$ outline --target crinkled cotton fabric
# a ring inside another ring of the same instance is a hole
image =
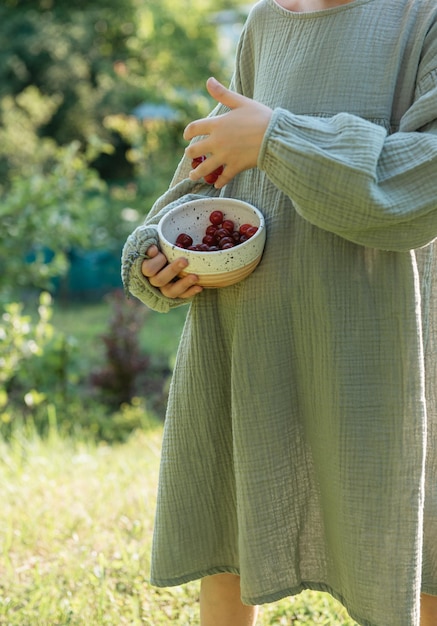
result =
[[[185,302],[166,298],[141,275],[141,263],[151,242],[157,242],[156,223],[169,208],[190,198],[219,194],[255,204],[266,217],[267,243],[261,263],[248,279],[224,289],[206,289],[191,300],[176,362],[165,425],[152,560],[152,582],[159,586],[176,585],[217,572],[238,572],[245,604],[268,603],[308,588],[331,592],[363,626],[419,626],[419,592],[437,594],[436,276],[437,198],[437,3],[429,0],[359,0],[328,10],[292,14],[271,0],[261,0],[251,11],[240,40],[232,88],[271,107],[274,112],[263,142],[257,168],[241,173],[221,191],[186,178],[191,165],[183,159],[168,191],[157,201],[141,227],[127,240],[123,257],[123,280],[132,293],[151,308],[164,312]],[[226,112],[220,105],[211,114]]]

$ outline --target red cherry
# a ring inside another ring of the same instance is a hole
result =
[[[191,236],[186,233],[180,233],[176,240],[175,245],[179,247],[194,251],[210,252],[228,249],[245,242],[257,232],[258,227],[247,223],[241,225],[238,230],[234,230],[235,226],[232,220],[224,220],[224,216],[221,211],[217,210],[210,214],[209,219],[211,223],[207,226],[201,243],[194,244]]]
[[[222,165],[220,167],[205,176],[204,177],[205,182],[209,184],[214,184],[222,173],[224,169]]]
[[[223,228],[218,228],[215,234],[216,241],[217,240],[219,241],[225,237],[229,237],[229,232]]]
[[[258,228],[255,226],[250,226],[246,231],[246,233],[245,233],[249,238],[251,237],[257,232]]]
[[[231,233],[234,231],[234,223],[233,221],[229,219],[225,219],[224,221],[223,219],[222,227]]]
[[[192,159],[191,164],[192,168],[194,169],[198,167],[205,159],[206,161],[206,156],[203,155]]]
[[[207,227],[205,233],[207,235],[214,236],[218,227],[212,224],[208,226]]]
[[[241,235],[245,235],[247,230],[247,229],[251,227],[251,224],[245,223],[239,227],[239,232]]]
[[[205,176],[204,179],[208,184],[214,184],[223,171],[223,166],[220,167]],[[204,155],[202,155],[192,159],[191,164],[192,168],[195,169],[204,161],[208,158]]]
[[[210,214],[209,219],[210,223],[217,226],[222,224],[223,220],[223,214],[220,210],[215,210]]]
[[[193,244],[193,240],[191,236],[185,233],[180,233],[177,238],[176,241],[176,246],[184,248],[188,248]]]
[[[202,240],[202,244],[203,243],[209,246],[214,245],[215,241],[215,239],[213,235],[205,235]]]
[[[231,237],[223,237],[219,242],[219,246],[222,250],[223,249],[226,247],[234,247],[235,245],[235,243]]]

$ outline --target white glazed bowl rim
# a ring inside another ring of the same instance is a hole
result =
[[[261,211],[254,206],[244,201],[235,199],[218,197],[220,198],[204,198],[188,201],[175,207],[169,211],[162,217],[157,226],[159,239],[164,242],[167,248],[175,252],[178,257],[185,255],[195,262],[196,259],[201,260],[206,254],[208,259],[229,256],[250,246],[253,247],[257,239],[261,237],[265,240],[265,220]],[[226,214],[226,205],[236,207],[240,206],[251,211],[256,217],[258,221],[258,230],[251,238],[235,247],[230,249],[220,250],[210,252],[189,250],[181,248],[173,242],[169,241],[163,232],[167,221],[180,212],[189,207],[204,206],[208,206],[208,211],[221,210]],[[208,273],[223,273],[223,268],[218,269],[208,268]],[[257,257],[261,252],[257,251],[251,256]],[[202,271],[197,269],[192,271]]]

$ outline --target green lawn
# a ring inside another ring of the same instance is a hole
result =
[[[77,338],[85,350],[89,352],[91,347],[99,356],[102,348],[99,336],[106,332],[111,316],[111,308],[107,301],[103,301],[95,304],[71,304],[67,306],[56,305],[54,309],[53,323],[60,330]],[[144,308],[144,324],[140,336],[142,348],[148,353],[155,356],[171,358],[175,354],[185,319],[188,307],[181,306],[165,314],[161,314]]]
[[[198,625],[198,583],[163,590],[152,588],[147,582],[162,427],[156,426],[147,432],[134,435],[126,444],[112,446],[88,444],[60,439],[55,433],[45,442],[39,439],[21,440],[17,437],[10,445],[0,444],[0,482],[3,486],[0,522],[0,625],[11,626],[124,626],[185,626]],[[316,624],[354,626],[340,606],[325,594],[306,592],[300,596],[263,607],[258,626]]]
[[[0,442],[0,483],[3,487],[0,514],[0,626],[165,626],[198,626],[198,582],[162,591],[147,584],[162,431],[161,423],[150,418],[148,430],[135,433],[123,444],[109,445],[61,438],[54,427],[46,440],[16,432],[10,443]],[[258,626],[306,625],[353,626],[345,611],[326,594],[306,592],[298,596],[262,608]],[[99,336],[106,331],[111,312],[106,301],[99,304],[55,308],[54,325],[77,338],[84,356],[92,362],[103,354]],[[187,309],[183,307],[166,314],[148,313],[140,336],[141,346],[153,356],[171,359],[175,353]]]

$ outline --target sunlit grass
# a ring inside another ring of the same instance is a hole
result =
[[[137,433],[125,444],[112,446],[62,440],[54,431],[47,442],[35,437],[23,439],[17,435],[10,444],[0,443],[0,480],[3,487],[0,512],[0,624],[10,626],[103,625],[158,626],[171,624],[177,626],[198,625],[198,583],[167,589],[154,589],[148,583],[149,562],[161,440],[161,427],[145,433]],[[263,607],[258,626],[316,624],[353,626],[345,612],[325,594],[306,592],[299,596]]]
[[[0,478],[4,491],[0,513],[0,527],[3,557],[0,562],[0,623],[14,624],[144,624],[148,594],[146,584],[155,499],[160,439],[159,431],[133,437],[126,447],[116,446],[76,444],[53,437],[50,442],[15,440],[11,446],[3,445],[1,451]]]
[[[57,329],[75,338],[90,351],[94,351],[94,358],[100,355],[102,348],[101,335],[107,331],[111,316],[111,305],[104,299],[98,303],[60,305],[56,304],[54,311],[53,323]],[[172,310],[168,314],[163,314],[144,308],[144,323],[140,334],[141,346],[145,352],[153,356],[163,358],[172,358],[176,351],[188,308],[187,306],[182,306]]]
[[[198,582],[169,589],[155,589],[148,584],[151,545],[162,431],[161,423],[151,419],[145,423],[146,432],[137,432],[124,444],[112,446],[59,437],[55,420],[48,438],[44,440],[33,434],[31,426],[25,433],[18,429],[9,443],[0,442],[0,482],[2,489],[0,512],[0,626],[165,626],[198,626]],[[343,608],[326,594],[305,591],[298,596],[262,607],[257,626],[294,626],[323,624],[327,626],[354,626]],[[77,338],[84,359],[97,359],[100,346],[99,336],[106,331],[111,310],[107,302],[77,306],[56,307],[53,322],[58,329]],[[147,314],[141,336],[142,347],[152,356],[170,358],[174,355],[186,313],[186,306],[164,315],[151,312]]]

